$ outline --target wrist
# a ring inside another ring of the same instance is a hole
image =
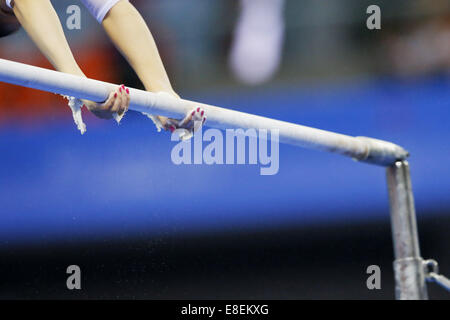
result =
[[[180,97],[171,87],[163,86],[148,85],[144,85],[145,89],[150,92],[157,93],[162,92],[167,93],[176,98],[179,99]]]
[[[68,64],[55,64],[55,68],[56,70],[61,72],[78,76],[86,78],[85,74],[82,71],[79,67],[78,65],[74,65],[68,66]]]

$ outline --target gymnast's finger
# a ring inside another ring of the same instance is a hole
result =
[[[123,105],[125,98],[125,94],[126,94],[124,85],[122,83],[118,89],[117,94],[118,92],[118,96],[116,102],[115,101],[113,108],[111,109],[111,113],[112,112],[120,114],[123,113]]]
[[[126,110],[124,111],[128,111],[131,99],[130,92],[130,91],[127,87],[126,89]]]
[[[123,84],[120,89],[121,97],[121,102],[120,107],[118,111],[118,114],[121,115],[127,111],[129,104],[130,99],[129,96],[129,89],[127,89]]]
[[[107,100],[103,103],[100,106],[100,110],[109,110],[112,105],[113,105],[115,98],[116,97],[114,97],[116,93],[113,90],[109,95]]]
[[[116,113],[119,109],[121,101],[121,97],[120,88],[121,87],[117,88],[113,95],[113,97],[112,101],[108,104],[105,103],[103,107],[103,111],[109,112],[112,113]]]
[[[111,107],[109,112],[116,113],[120,110],[120,108],[122,101],[122,94],[119,88],[119,93],[117,94],[116,92],[115,96],[115,100],[113,105]]]
[[[194,109],[192,112],[187,115],[184,119],[180,121],[178,125],[181,127],[184,127],[188,122],[192,121],[193,117],[194,116],[196,111]]]

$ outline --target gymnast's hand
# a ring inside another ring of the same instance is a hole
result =
[[[186,115],[186,117],[180,120],[180,119],[165,118],[164,124],[164,128],[172,133],[178,130],[179,135],[182,140],[190,139],[196,131],[205,123],[206,119],[206,115],[204,110],[200,107],[196,107]]]
[[[197,130],[205,123],[207,118],[206,113],[201,107],[196,107],[188,112],[183,119],[177,119],[169,118],[161,116],[154,116],[147,114],[153,121],[159,130],[162,129],[169,131],[173,133],[175,132],[181,140],[185,140],[190,139]],[[181,99],[175,92],[171,91],[164,91],[164,93],[167,93],[176,98]]]
[[[118,116],[120,119],[127,112],[130,102],[130,98],[129,89],[122,85],[115,90],[111,92],[108,98],[105,102],[101,103],[97,103],[92,101],[83,100],[84,106],[97,117],[103,119],[111,119]],[[114,115],[117,114],[117,116]]]

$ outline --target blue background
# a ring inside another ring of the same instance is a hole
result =
[[[247,230],[289,225],[305,225],[324,222],[344,223],[362,220],[388,219],[388,203],[384,168],[355,162],[343,157],[284,145],[280,145],[280,170],[276,176],[261,176],[257,165],[173,165],[170,159],[170,151],[174,144],[168,134],[157,134],[152,123],[142,115],[130,112],[120,126],[87,121],[88,131],[83,137],[77,131],[70,118],[52,119],[42,125],[25,128],[14,123],[0,128],[0,212],[0,242],[4,244],[46,241],[56,241],[61,238],[90,239],[107,235],[125,237],[146,233],[157,234]],[[242,93],[223,90],[219,92],[192,93],[183,97],[287,121],[356,136],[362,135],[393,141],[409,150],[416,204],[419,216],[422,211],[433,212],[449,205],[450,170],[448,165],[450,158],[449,129],[450,107],[449,79],[444,77],[431,77],[404,82],[389,78],[374,80],[355,79],[346,83],[320,85],[307,87],[294,85]]]

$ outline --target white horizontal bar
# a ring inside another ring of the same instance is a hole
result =
[[[291,123],[240,112],[182,99],[178,100],[166,94],[153,93],[136,89],[130,89],[131,100],[130,105],[130,110],[165,116],[181,118],[194,107],[200,106],[206,110],[208,126],[223,129],[231,128],[278,129],[280,142],[286,143],[303,147],[322,150],[341,154],[362,161],[388,166],[399,160],[404,160],[409,156],[408,152],[399,146],[389,142],[363,137],[353,137]],[[111,91],[115,89],[117,85],[67,74],[6,60],[0,58],[0,81],[50,92],[96,101],[105,101]]]

